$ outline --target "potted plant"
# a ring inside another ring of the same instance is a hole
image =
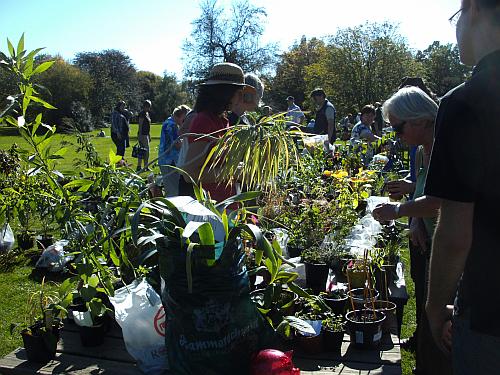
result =
[[[81,343],[85,347],[92,347],[101,345],[103,343],[106,331],[108,327],[107,314],[106,316],[107,309],[102,300],[95,295],[93,297],[92,287],[88,285],[83,285],[82,289],[80,290],[79,295],[82,299],[77,299],[76,302],[84,300],[85,304],[76,305],[76,307],[73,311],[73,317],[76,324],[78,325]]]
[[[357,310],[351,311],[346,314],[347,326],[350,336],[351,343],[360,348],[373,348],[379,345],[382,335],[382,328],[381,330],[382,323],[385,319],[385,314],[382,312],[369,309],[361,309]]]
[[[296,340],[298,346],[302,352],[310,354],[315,354],[323,351],[323,341],[322,322],[330,313],[329,309],[324,305],[319,297],[312,298],[307,301],[304,307],[300,312],[296,313],[296,316],[309,324],[314,330],[314,334],[304,332],[297,330]]]
[[[59,315],[66,312],[65,307],[67,303],[67,298],[60,298],[65,294],[62,288],[57,292],[45,290],[45,278],[43,278],[40,289],[31,295],[27,305],[28,309],[27,315],[28,319],[20,333],[22,337],[24,346],[26,350],[28,361],[40,363],[46,363],[55,357],[57,345],[60,337],[60,330],[63,326]],[[18,328],[20,328],[19,324],[11,324],[11,335]]]
[[[322,321],[323,341],[324,349],[329,352],[333,352],[338,353],[340,352],[344,336],[345,328],[345,323],[343,315],[332,314]]]
[[[383,312],[386,317],[382,324],[382,333],[392,333],[393,329],[397,329],[396,307],[397,307],[395,303],[389,301],[383,300],[378,300],[371,303],[365,303],[364,306],[366,309],[370,309],[375,308],[376,312],[377,311]]]
[[[367,259],[350,259],[345,265],[345,272],[348,279],[349,279],[351,288],[364,288],[366,282],[368,277],[367,267],[369,267],[369,263]]]
[[[339,314],[344,315],[345,311],[347,305],[348,295],[345,289],[339,288],[336,289],[320,293],[320,297],[322,297],[327,305],[329,306],[334,314]]]
[[[318,246],[313,246],[303,251],[301,257],[305,266],[306,280],[306,286],[312,289],[316,294],[326,290],[326,283],[328,278],[329,270],[326,260],[327,255],[325,249]]]

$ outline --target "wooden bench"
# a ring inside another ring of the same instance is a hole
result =
[[[0,373],[4,375],[65,374],[77,375],[86,374],[98,375],[96,374],[136,375],[141,374],[135,363],[134,359],[127,353],[120,328],[114,325],[106,336],[104,343],[100,346],[91,348],[81,346],[77,326],[70,324],[66,324],[62,332],[55,359],[44,365],[28,362],[24,348],[18,348],[0,360]],[[340,354],[324,353],[313,355],[309,355],[298,353],[293,358],[295,365],[301,369],[301,375],[352,374],[370,374],[401,375],[401,360],[399,340],[396,335],[384,335],[382,345],[376,350],[362,350],[350,345],[349,337],[346,333]]]

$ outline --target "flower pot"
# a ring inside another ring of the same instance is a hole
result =
[[[392,302],[388,301],[378,300],[380,301],[374,301],[375,310],[383,312],[387,318],[383,321],[382,328],[382,333],[390,333],[392,328],[397,326],[396,308],[396,304]],[[365,309],[372,309],[372,304],[365,304]]]
[[[79,330],[81,342],[82,346],[89,347],[93,347],[101,345],[103,343],[105,334],[105,325],[103,321],[90,327],[84,326],[79,326]]]
[[[320,331],[320,334],[315,336],[304,336],[297,333],[296,340],[297,345],[303,353],[311,354],[315,354],[323,352],[323,335]]]
[[[35,237],[36,236],[32,233],[27,232],[29,233],[21,233],[17,235],[18,245],[18,247],[22,250],[28,250],[34,247]]]
[[[306,282],[306,286],[311,289],[316,293],[320,292],[325,291],[326,287],[327,277],[328,279],[329,267],[325,264],[316,264],[304,262],[305,266]]]
[[[323,332],[323,347],[325,351],[330,352],[339,353],[341,350],[344,334],[344,332],[336,332],[324,329]]]
[[[379,346],[382,335],[382,324],[385,319],[385,315],[383,312],[365,309],[361,310],[357,310],[346,313],[347,326],[350,336],[351,343],[360,348],[373,348]]]
[[[376,301],[379,296],[379,291],[372,289],[366,289],[366,296],[365,293],[365,288],[356,288],[349,291],[349,299],[352,295],[352,298],[355,310],[363,309],[365,304],[371,304],[372,301]],[[348,306],[352,308],[352,305],[349,300]]]
[[[41,331],[42,324],[41,320],[28,328],[30,329],[25,329],[21,332],[24,348],[25,346],[28,361],[39,363],[46,363],[54,358],[56,353],[57,343],[59,340],[59,336],[60,322],[58,321],[54,323],[52,332],[47,332]]]
[[[331,309],[333,313],[341,315],[344,315],[348,299],[348,298],[347,294],[343,297],[339,297],[339,298],[324,296],[323,298],[325,302]]]
[[[304,248],[292,246],[287,246],[288,253],[290,258],[293,258],[300,257],[302,253],[303,249]]]

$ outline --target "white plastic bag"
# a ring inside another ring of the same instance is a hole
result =
[[[161,374],[168,369],[167,354],[165,344],[165,312],[160,297],[148,283],[145,279],[140,280],[136,280],[131,284],[115,291],[115,296],[109,298],[115,309],[115,318],[122,329],[124,341],[128,352],[135,359],[140,370],[147,374]]]
[[[73,257],[66,254],[64,250],[64,246],[68,244],[69,240],[60,240],[55,243],[47,247],[43,252],[41,256],[34,267],[39,268],[45,268],[51,272],[58,272],[62,271],[64,267],[67,263],[73,259]]]
[[[0,253],[4,253],[9,251],[13,248],[15,241],[14,234],[9,224],[7,223],[0,228]]]

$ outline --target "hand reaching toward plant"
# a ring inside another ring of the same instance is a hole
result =
[[[374,218],[375,219],[380,222],[384,221],[393,220],[399,218],[399,204],[391,203],[386,203],[379,205],[374,209],[372,214]]]
[[[412,193],[415,189],[415,184],[409,180],[403,179],[399,179],[401,180],[396,180],[387,182],[386,188],[389,193],[389,197],[397,200],[402,199],[403,195]]]

